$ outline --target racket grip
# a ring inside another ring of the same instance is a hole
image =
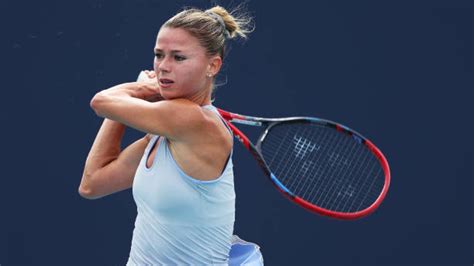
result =
[[[146,71],[140,71],[140,72],[138,76],[136,81],[139,82],[144,82],[148,80],[148,77],[146,73],[144,72]]]

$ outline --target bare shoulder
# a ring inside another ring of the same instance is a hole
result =
[[[220,176],[230,154],[233,144],[233,138],[229,131],[223,122],[215,112],[206,109],[199,106],[200,112],[199,116],[202,116],[200,123],[187,138],[180,141],[170,141],[170,146],[172,154],[174,158],[180,167],[188,175],[200,180],[211,180]]]
[[[218,114],[210,110],[204,109],[202,108],[203,115],[204,115],[203,130],[200,137],[201,141],[200,142],[206,145],[206,149],[210,149],[215,151],[219,150],[223,152],[223,154],[228,154],[228,153],[233,145],[233,137]]]
[[[160,101],[155,103],[161,105],[170,112],[177,112],[174,114],[178,115],[182,114],[187,116],[194,115],[201,113],[202,113],[202,108],[196,103],[186,99],[180,98],[177,99],[167,100]]]
[[[168,131],[167,137],[173,140],[183,141],[199,133],[206,128],[208,120],[207,116],[199,105],[186,99],[173,99],[159,102],[161,113],[166,117],[169,133]]]
[[[232,136],[229,131],[227,127],[225,126],[224,122],[219,116],[219,115],[210,110],[204,109],[200,110],[203,112],[204,120],[208,128],[208,129],[213,130],[225,139],[233,141],[232,140]]]

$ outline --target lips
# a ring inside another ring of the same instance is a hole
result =
[[[173,80],[164,78],[160,78],[159,80],[159,84],[162,88],[166,88],[171,86],[174,82]]]

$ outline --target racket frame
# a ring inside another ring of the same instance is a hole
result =
[[[364,137],[359,133],[343,125],[329,120],[312,117],[267,118],[248,116],[233,113],[217,108],[220,114],[226,121],[233,132],[235,137],[248,149],[257,161],[267,177],[278,190],[289,199],[307,210],[338,219],[349,220],[360,218],[368,215],[377,209],[387,194],[391,179],[389,166],[385,157],[382,153],[371,141]],[[376,200],[368,207],[360,211],[349,213],[345,213],[333,211],[320,207],[310,203],[288,190],[276,177],[271,171],[268,165],[261,154],[261,144],[273,126],[283,122],[293,122],[298,122],[313,123],[332,128],[351,137],[362,145],[366,145],[369,150],[374,154],[381,164],[385,176],[384,185],[380,194]],[[236,123],[253,126],[265,127],[258,140],[255,145],[232,123]]]

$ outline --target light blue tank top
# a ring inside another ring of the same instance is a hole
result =
[[[208,181],[201,181],[189,176],[178,166],[171,153],[166,138],[154,135],[151,139],[144,152],[134,178],[132,189],[134,199],[137,206],[137,215],[131,245],[131,249],[127,265],[227,265],[231,245],[235,216],[235,198],[232,157],[233,149],[221,176],[216,179]],[[153,162],[150,168],[145,167],[147,159],[155,143],[158,147]],[[216,108],[210,104],[202,107],[213,111],[220,117]]]

